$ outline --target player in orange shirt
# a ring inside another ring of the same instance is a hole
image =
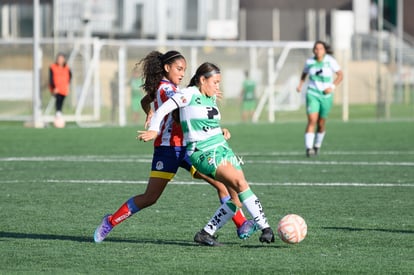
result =
[[[62,116],[62,108],[64,100],[69,93],[70,82],[72,77],[72,73],[69,67],[66,63],[66,59],[63,53],[59,53],[56,58],[55,63],[51,64],[49,68],[49,88],[51,92],[56,98],[56,106],[55,104],[56,112],[56,117]]]

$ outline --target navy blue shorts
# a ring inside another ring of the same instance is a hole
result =
[[[150,177],[161,178],[171,180],[175,175],[179,167],[181,167],[188,170],[193,176],[196,170],[192,165],[188,155],[187,155],[185,146],[180,147],[166,146],[157,146],[159,147],[154,147],[154,151],[152,163],[152,167]]]

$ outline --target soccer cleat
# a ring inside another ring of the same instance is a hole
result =
[[[319,147],[315,147],[313,148],[314,154],[316,157],[318,155]]]
[[[307,157],[311,157],[316,155],[314,149],[312,148],[307,148],[306,151],[306,155]]]
[[[94,233],[94,240],[97,244],[98,243],[102,242],[113,228],[114,227],[110,224],[109,219],[110,215],[108,214],[106,215],[105,215],[101,223],[96,229]]]
[[[237,230],[238,237],[243,240],[249,238],[252,234],[258,230],[258,225],[252,220],[246,220]]]
[[[269,227],[262,230],[262,234],[259,238],[259,241],[263,243],[263,242],[270,243],[275,241],[273,230]]]
[[[194,238],[194,241],[200,244],[208,246],[221,246],[222,244],[216,241],[216,240],[213,236],[208,233],[203,229],[201,231],[197,232]]]

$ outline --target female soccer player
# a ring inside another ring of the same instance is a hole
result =
[[[196,171],[191,164],[186,152],[181,125],[175,121],[171,112],[160,122],[161,130],[155,138],[152,164],[152,168],[146,190],[143,194],[132,197],[123,204],[115,213],[106,215],[95,231],[94,236],[95,242],[102,242],[114,227],[132,215],[145,208],[155,204],[158,199],[161,195],[169,181],[174,177],[179,167],[182,167],[189,171],[196,178],[201,178],[207,181],[217,189],[221,202],[224,203],[231,198],[229,193],[223,184],[211,178]],[[142,63],[143,77],[145,81],[143,86],[147,94],[140,103],[147,114],[147,123],[152,113],[150,103],[153,102],[155,110],[161,107],[168,99],[176,94],[178,90],[178,86],[183,79],[186,68],[186,60],[178,51],[170,51],[164,54],[157,51],[152,51],[138,64]],[[248,237],[257,230],[256,224],[252,221],[247,221],[243,213],[240,211],[234,215],[233,220],[238,228],[237,231],[239,238],[244,239]],[[234,190],[230,190],[233,198],[236,204],[241,204]],[[230,135],[228,131],[224,131],[223,137]]]
[[[306,106],[308,121],[305,131],[305,137],[306,157],[317,155],[322,145],[326,130],[326,120],[333,104],[333,92],[343,79],[343,74],[337,62],[333,57],[330,48],[325,42],[317,41],[314,45],[313,50],[314,56],[306,60],[299,84],[297,88],[297,92],[301,92],[303,84],[305,81],[307,75],[309,75],[309,82],[306,95]],[[333,78],[335,73],[336,75],[335,81]]]
[[[187,151],[193,164],[197,170],[205,174],[211,175],[217,180],[223,183],[229,188],[237,191],[239,199],[253,217],[258,226],[263,231],[259,239],[262,242],[274,242],[274,234],[267,221],[261,204],[259,200],[250,188],[245,178],[238,159],[233,152],[222,133],[220,122],[221,117],[216,102],[216,96],[219,91],[221,77],[219,68],[211,63],[203,63],[197,70],[190,83],[189,87],[175,94],[168,100],[154,113],[148,131],[140,131],[137,138],[144,141],[148,141],[156,138],[162,130],[162,122],[165,116],[179,107],[180,119],[184,134],[184,138],[187,143]],[[239,208],[230,200],[220,206],[220,207],[204,228],[195,235],[194,241],[200,244],[211,246],[221,245],[213,236],[215,232],[225,224]]]

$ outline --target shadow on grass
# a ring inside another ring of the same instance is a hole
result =
[[[19,239],[46,240],[50,240],[69,241],[85,243],[94,243],[93,236],[76,236],[64,235],[48,234],[28,233],[8,232],[0,231],[0,238]],[[110,237],[103,242],[108,243],[123,243],[144,244],[167,245],[171,245],[193,247],[201,246],[202,247],[206,247],[196,243],[192,241],[172,240],[143,239],[130,239],[112,238]],[[224,248],[228,245],[239,245],[242,247],[252,249],[263,249],[288,248],[285,246],[276,245],[270,244],[264,244],[256,245],[246,244],[242,244],[239,242],[233,242],[223,242]]]
[[[94,243],[93,236],[76,236],[62,235],[48,234],[28,233],[8,232],[0,231],[0,238],[25,239],[51,240],[72,241],[77,242]],[[193,246],[197,244],[189,241],[162,240],[137,240],[114,238],[109,238],[104,241],[107,242],[130,243],[142,243],[165,244],[186,246]]]
[[[372,228],[362,228],[344,227],[322,227],[323,229],[334,230],[354,231],[371,231],[384,232],[393,233],[410,234],[414,234],[414,231],[412,230],[404,230],[390,229]]]
[[[46,240],[50,240],[71,241],[85,243],[93,243],[93,236],[74,236],[64,235],[48,234],[28,233],[8,232],[0,231],[0,238],[21,239]],[[193,241],[171,240],[142,239],[131,239],[111,238],[111,237],[107,239],[106,238],[105,243],[125,243],[146,244],[167,245],[190,246],[201,246]],[[262,248],[267,246],[265,245],[241,245],[242,247],[253,248]],[[224,245],[240,245],[240,243],[236,242],[225,242]],[[270,246],[274,248],[276,246]]]

